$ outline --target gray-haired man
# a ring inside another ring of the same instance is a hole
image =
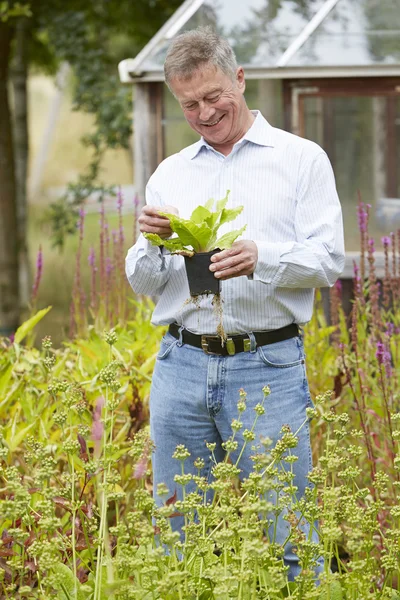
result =
[[[344,254],[341,210],[330,163],[324,151],[316,144],[272,127],[259,112],[249,110],[244,98],[245,80],[243,68],[238,66],[229,43],[208,28],[200,28],[177,37],[172,43],[165,62],[165,80],[181,106],[188,124],[202,137],[198,142],[163,161],[148,182],[145,205],[139,218],[140,230],[168,237],[172,233],[167,219],[159,215],[159,211],[175,211],[187,218],[194,208],[211,197],[222,198],[230,188],[229,207],[244,205],[244,210],[235,223],[235,229],[247,223],[246,238],[236,241],[231,249],[215,254],[210,268],[221,282],[224,329],[235,341],[235,355],[229,355],[225,346],[212,341],[217,326],[211,297],[204,296],[199,303],[188,303],[189,291],[182,257],[165,255],[142,236],[128,254],[126,264],[127,276],[136,293],[160,296],[151,321],[157,325],[169,325],[169,330],[162,342],[153,377],[150,405],[152,436],[156,446],[153,458],[154,486],[165,481],[172,494],[176,489],[174,477],[180,466],[171,458],[177,444],[184,444],[191,453],[191,469],[197,457],[204,460],[203,476],[209,477],[212,465],[205,441],[216,443],[216,456],[221,460],[224,454],[222,444],[231,434],[231,422],[237,415],[237,403],[240,387],[246,391],[248,408],[242,416],[243,430],[252,426],[255,407],[262,397],[262,388],[268,384],[272,392],[267,398],[265,414],[257,420],[255,444],[265,436],[277,441],[283,425],[288,424],[294,433],[306,418],[306,408],[312,405],[306,377],[303,344],[298,327],[312,316],[314,288],[333,285],[343,268]],[[299,495],[304,493],[311,464],[311,454],[308,425],[299,433],[298,459],[293,466]],[[299,573],[298,559],[289,542],[285,547],[285,558],[291,580]],[[248,444],[239,464],[244,478],[252,468],[251,449],[252,444]],[[284,542],[288,532],[286,520],[278,519],[277,542]],[[204,353],[201,342],[209,335],[212,354]]]

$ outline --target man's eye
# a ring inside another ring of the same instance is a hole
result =
[[[210,100],[208,101],[213,102],[217,102],[219,100],[220,96],[216,96],[208,99]]]
[[[186,110],[191,110],[195,109],[196,105],[197,104],[192,104],[188,105],[185,105],[184,108]]]

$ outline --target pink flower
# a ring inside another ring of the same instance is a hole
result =
[[[97,270],[95,266],[95,251],[93,247],[91,247],[90,250],[88,258],[88,262],[91,267]]]
[[[377,359],[379,364],[383,364],[384,350],[384,345],[382,342],[378,341],[377,343],[376,356]]]
[[[123,204],[123,196],[122,191],[120,186],[119,186],[117,194],[117,209],[119,212],[122,208]]]
[[[367,231],[368,219],[368,212],[364,207],[364,203],[360,202],[357,208],[358,218],[358,223],[359,229],[361,233],[365,233]]]

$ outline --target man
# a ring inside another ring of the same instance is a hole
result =
[[[257,420],[255,443],[265,436],[277,441],[282,426],[287,423],[294,433],[306,418],[306,408],[312,405],[305,372],[303,345],[298,326],[307,322],[312,315],[314,288],[333,285],[343,268],[344,254],[341,210],[330,163],[324,151],[316,144],[272,127],[258,111],[250,111],[244,99],[245,81],[243,68],[237,66],[234,54],[228,43],[209,28],[200,28],[180,35],[171,44],[165,62],[166,82],[179,103],[189,124],[202,137],[199,141],[163,161],[148,182],[145,205],[139,218],[141,233],[152,232],[167,238],[172,234],[168,220],[160,215],[158,211],[173,212],[187,219],[195,207],[211,198],[220,199],[230,190],[228,207],[244,205],[244,210],[231,227],[236,229],[247,223],[246,238],[236,241],[230,249],[214,254],[210,269],[221,282],[224,329],[228,336],[237,335],[235,355],[228,355],[226,347],[207,336],[216,336],[217,321],[213,312],[212,296],[203,296],[197,303],[187,302],[189,292],[183,257],[170,255],[149,243],[142,235],[126,257],[126,272],[132,287],[136,293],[160,296],[151,322],[171,327],[162,342],[153,377],[150,404],[152,438],[156,447],[153,458],[154,486],[163,481],[172,493],[178,491],[173,477],[181,468],[171,457],[178,444],[184,444],[192,455],[186,469],[198,458],[204,459],[203,476],[209,477],[212,464],[205,442],[216,442],[216,458],[223,459],[221,443],[231,435],[231,422],[236,416],[240,387],[246,391],[248,408],[241,417],[244,429],[250,429],[254,419],[253,407],[262,399],[262,388],[268,384],[272,392],[266,400],[266,413]],[[296,453],[299,458],[294,467],[299,494],[303,494],[312,465],[308,426],[302,428]],[[287,543],[284,556],[292,580],[299,572],[298,560]],[[243,478],[252,470],[250,443],[239,462]],[[280,519],[276,540],[283,543],[287,533],[287,524]],[[202,350],[202,341],[210,342],[211,354]]]

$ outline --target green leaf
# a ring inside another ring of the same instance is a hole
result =
[[[16,431],[16,425],[18,420],[20,416],[18,412],[15,415],[15,416],[10,429],[6,433],[5,440],[10,451],[12,454],[16,450],[29,432],[35,425],[35,423],[32,423]]]
[[[226,209],[225,207],[222,211],[220,220],[219,224],[220,226],[235,219],[243,210],[244,206],[240,206],[230,209]]]
[[[190,219],[184,219],[174,214],[163,212],[159,213],[169,219],[171,228],[178,237],[167,240],[162,240],[157,234],[144,234],[146,238],[153,244],[159,246],[163,245],[173,252],[178,252],[187,251],[191,249],[195,252],[205,252],[213,249],[217,247],[224,249],[230,246],[233,241],[241,234],[244,229],[236,232],[231,232],[220,238],[220,242],[223,246],[219,246],[215,243],[219,227],[224,224],[236,218],[243,210],[242,206],[231,209],[225,209],[230,191],[228,190],[225,197],[216,203],[216,210],[211,213],[214,203],[214,199],[209,199],[205,206],[198,206],[192,213]]]
[[[36,325],[36,324],[42,320],[47,313],[51,310],[51,306],[46,308],[39,311],[33,316],[22,324],[17,330],[15,334],[14,341],[15,343],[19,344],[26,336]]]
[[[334,581],[330,583],[329,584],[329,594],[327,589],[322,589],[322,590],[319,596],[320,600],[328,600],[328,598],[331,600],[343,600],[343,594],[341,586],[339,582],[338,581]]]
[[[211,213],[208,209],[203,206],[198,206],[192,213],[190,220],[197,224],[200,224],[207,220],[211,215]]]
[[[175,215],[163,213],[159,213],[169,218],[172,230],[177,234],[184,246],[191,246],[195,252],[199,252],[204,251],[207,247],[208,242],[212,235],[212,231],[205,222],[199,225],[188,220],[183,219]]]
[[[153,245],[160,246],[164,246],[168,250],[177,252],[175,251],[183,250],[184,246],[179,238],[162,239],[159,235],[152,233],[145,233],[144,235]]]
[[[205,207],[207,210],[211,211],[214,205],[215,200],[213,199],[215,198],[211,198],[206,202]]]
[[[227,203],[229,198],[230,190],[227,190],[226,196],[222,199],[217,202],[216,204],[216,208],[218,212],[221,212],[225,207]]]
[[[57,576],[55,586],[58,594],[57,597],[60,600],[85,600],[85,595],[82,589],[81,584],[72,571],[68,566],[60,562],[53,568],[54,572]],[[75,594],[75,589],[77,590],[77,594]]]
[[[231,247],[233,243],[245,230],[247,226],[245,226],[238,230],[234,230],[225,234],[214,243],[212,247],[217,248],[223,250]]]
[[[13,365],[8,364],[0,372],[0,396],[4,396],[3,395],[10,381],[13,369]]]

